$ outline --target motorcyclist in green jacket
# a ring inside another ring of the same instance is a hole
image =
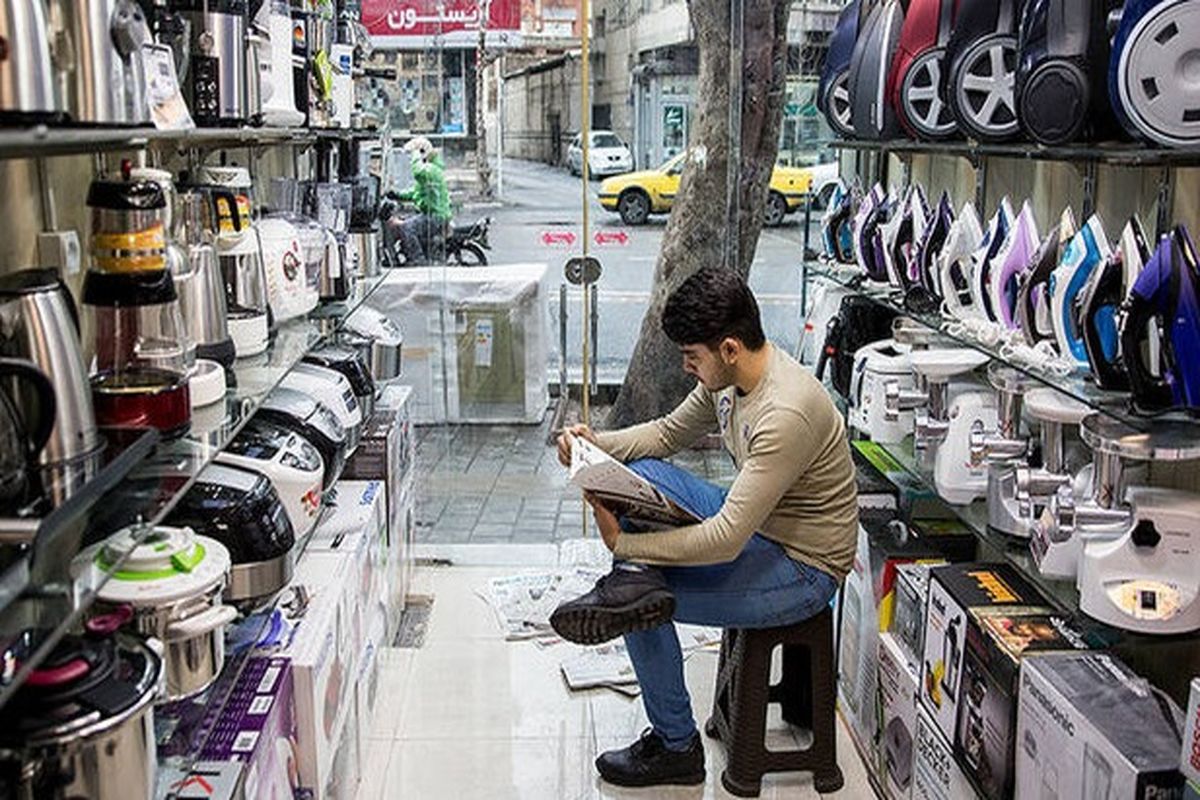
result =
[[[414,185],[399,195],[399,199],[412,204],[417,213],[402,223],[398,232],[407,264],[427,263],[428,250],[438,241],[444,241],[445,232],[452,216],[449,196],[442,160],[430,140],[419,135],[406,143],[403,149],[411,155]]]

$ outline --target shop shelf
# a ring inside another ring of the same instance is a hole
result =
[[[905,307],[902,296],[891,286],[865,282],[861,270],[821,260],[808,262],[804,265],[809,277],[825,278],[887,309],[903,315],[933,330],[939,331],[948,344],[958,344],[974,349],[1033,378],[1043,384],[1055,389],[1095,410],[1140,430],[1150,423],[1150,419],[1135,412],[1130,405],[1128,393],[1103,390],[1096,386],[1088,372],[1078,369],[1067,375],[1051,374],[1014,361],[1002,352],[999,346],[981,341],[966,331],[948,327],[950,321],[939,312],[917,313]]]
[[[0,674],[0,709],[63,635],[78,625],[111,573],[94,568],[72,577],[69,563],[83,548],[131,525],[144,535],[132,538],[135,545],[166,517],[206,465],[237,434],[266,397],[305,354],[334,335],[346,317],[364,303],[384,281],[385,275],[361,281],[350,299],[280,326],[265,354],[237,361],[232,372],[223,418],[218,410],[216,424],[200,427],[207,409],[200,409],[193,419],[194,431],[179,439],[160,443],[117,484],[104,492],[90,511],[59,520],[56,530],[42,530],[32,547],[15,557],[4,569],[20,578],[22,558],[26,561],[27,591],[0,611],[0,643],[7,663],[20,665]],[[32,652],[15,651],[24,633],[34,629],[43,632]],[[112,565],[111,572],[121,569],[123,558]]]
[[[902,139],[883,141],[863,141],[841,140],[829,143],[832,148],[852,151],[881,152],[903,155],[950,155],[976,160],[988,157],[1083,163],[1095,163],[1129,167],[1180,167],[1200,165],[1200,147],[1170,149],[1153,147],[1143,144],[1114,142],[1050,147],[1028,142],[1001,144],[989,144],[969,141],[929,142]]]

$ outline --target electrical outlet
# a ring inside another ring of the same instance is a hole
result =
[[[81,270],[82,262],[81,246],[77,232],[73,230],[44,232],[38,235],[38,261],[42,266],[58,268],[65,277],[76,274]]]

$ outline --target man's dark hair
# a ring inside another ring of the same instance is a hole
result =
[[[733,270],[706,266],[689,277],[667,298],[662,317],[661,325],[665,334],[677,345],[704,344],[714,349],[724,338],[736,338],[751,350],[761,350],[766,340],[762,327],[758,305],[746,282]]]

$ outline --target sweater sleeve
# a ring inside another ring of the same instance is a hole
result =
[[[597,445],[615,459],[624,462],[645,458],[666,458],[689,446],[716,426],[716,418],[712,395],[698,382],[692,392],[667,416],[645,423],[616,431],[596,432]]]
[[[626,533],[619,536],[614,553],[618,558],[656,565],[703,565],[725,563],[735,559],[748,541],[774,510],[785,493],[810,466],[817,455],[820,440],[807,419],[796,411],[769,411],[749,442],[748,455],[733,484],[722,507],[715,516],[696,524],[662,532]]]

